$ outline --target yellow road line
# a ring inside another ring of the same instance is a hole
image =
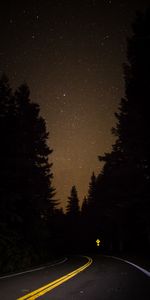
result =
[[[52,282],[24,296],[17,299],[18,300],[23,300],[27,299],[30,300],[34,300],[48,292],[55,288],[76,275],[81,272],[92,264],[92,259],[88,257],[86,257],[88,260],[88,262],[82,266],[71,272],[66,275],[65,275],[60,278],[59,278]]]

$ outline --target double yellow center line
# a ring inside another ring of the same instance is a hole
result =
[[[77,274],[81,272],[92,264],[92,260],[91,258],[86,256],[86,257],[88,260],[88,262],[82,266],[78,268],[64,276],[63,276],[52,282],[24,296],[17,299],[18,300],[23,300],[27,299],[30,300],[34,300],[41,296],[50,291],[56,287],[60,285],[66,281],[77,275]]]

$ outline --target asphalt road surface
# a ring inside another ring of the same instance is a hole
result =
[[[150,300],[150,277],[131,265],[117,259],[100,255],[92,256],[92,259],[86,257],[80,256],[69,257],[60,263],[45,267],[45,268],[27,273],[21,274],[13,277],[3,278],[0,279],[0,300],[14,300],[18,299],[22,300],[26,299],[35,300],[33,299],[46,300],[82,300],[80,299],[89,300]],[[42,290],[43,295],[39,297],[39,287],[41,292]],[[83,264],[86,268],[82,270]],[[61,282],[67,279],[68,280],[62,283]],[[72,275],[66,275],[71,273]],[[50,291],[47,291],[49,287]]]

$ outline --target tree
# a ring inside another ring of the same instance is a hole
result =
[[[96,187],[96,177],[94,173],[93,171],[89,185],[88,194],[87,199],[89,212],[91,209],[91,212],[94,208],[96,204],[96,190],[97,192]]]
[[[79,234],[80,226],[80,217],[79,202],[77,190],[75,186],[72,186],[70,193],[70,196],[68,197],[68,201],[66,209],[66,228],[65,239],[65,243],[70,252],[74,252],[75,250],[77,251],[80,244],[80,232]]]
[[[133,35],[128,41],[127,56],[128,62],[124,65],[125,83],[125,98],[121,100],[120,108],[118,113],[116,113],[117,123],[116,128],[113,129],[113,133],[117,138],[116,144],[114,146],[114,150],[118,149],[128,157],[130,156],[133,161],[137,166],[143,174],[145,178],[150,175],[150,161],[149,157],[150,145],[149,118],[150,78],[149,79],[150,59],[149,55],[150,47],[150,8],[144,14],[138,13],[135,21],[133,25]]]
[[[82,217],[86,216],[88,211],[88,201],[86,195],[83,200],[82,206],[81,209],[81,213]]]
[[[46,124],[44,119],[39,115],[40,109],[38,104],[31,102],[29,89],[27,85],[24,84],[19,87],[15,93],[15,98],[17,109],[17,119],[18,129],[16,133],[16,188],[18,192],[18,212],[21,217],[25,238],[37,250],[37,242],[41,250],[41,243],[40,239],[45,235],[44,230],[46,232],[50,217],[54,214],[54,212],[57,203],[54,199],[55,190],[52,186],[52,181],[53,175],[51,171],[52,164],[49,164],[49,155],[53,152],[47,145],[48,133],[46,130]],[[28,235],[29,229],[30,231],[30,235]]]
[[[70,196],[68,198],[68,203],[66,209],[67,216],[72,217],[70,218],[75,218],[79,216],[79,201],[76,187],[74,186],[73,185],[71,189]]]
[[[116,127],[112,129],[112,133],[116,136],[116,141],[112,148],[112,152],[105,155],[99,159],[104,161],[105,165],[103,169],[103,177],[107,187],[105,194],[110,209],[112,210],[111,215],[116,226],[122,228],[123,233],[128,243],[136,240],[139,233],[145,238],[145,243],[150,237],[150,217],[147,213],[148,208],[150,208],[150,191],[149,187],[150,181],[150,160],[149,156],[150,150],[149,112],[150,86],[150,79],[149,75],[150,63],[150,9],[144,13],[138,13],[135,21],[133,25],[133,36],[128,40],[127,49],[127,62],[124,66],[125,86],[125,97],[121,101],[118,112],[115,114],[117,121]],[[124,233],[128,231],[128,238]]]
[[[26,265],[34,262],[42,256],[43,249],[47,249],[47,243],[49,232],[49,221],[52,216],[58,203],[54,198],[55,191],[52,185],[52,181],[53,175],[51,171],[52,166],[49,162],[49,155],[53,152],[47,145],[48,134],[46,130],[46,125],[45,121],[40,115],[40,109],[38,104],[31,102],[29,89],[27,85],[22,84],[13,95],[7,79],[4,75],[0,81],[0,136],[1,140],[0,157],[0,213],[1,243],[0,250],[6,259],[4,268],[7,270],[7,261],[10,270],[22,265],[24,260]]]
[[[19,183],[21,189],[25,189],[25,194],[27,194],[29,188],[30,197],[31,199],[33,194],[34,207],[38,210],[38,208],[40,213],[45,219],[53,213],[54,209],[57,204],[53,199],[54,194],[54,190],[52,186],[52,180],[53,176],[51,172],[52,164],[49,164],[49,155],[53,152],[47,145],[48,133],[46,130],[46,125],[45,121],[39,114],[40,110],[39,105],[31,102],[29,97],[30,95],[29,88],[25,85],[23,85],[16,91],[15,96],[17,107],[17,120],[19,127],[17,134],[17,150],[18,154],[17,165],[21,176],[20,165],[22,170],[22,178],[20,178]],[[26,188],[24,187],[26,182]]]
[[[116,114],[118,122],[116,127],[113,131],[117,138],[115,149],[118,148],[124,153],[124,157],[126,157],[130,163],[130,167],[128,167],[130,178],[134,178],[134,183],[132,187],[132,193],[133,197],[131,210],[134,211],[135,218],[132,214],[132,219],[136,225],[136,230],[144,236],[147,235],[147,239],[150,239],[150,222],[149,224],[150,217],[147,213],[148,209],[150,212],[150,188],[149,190],[150,182],[150,159],[149,155],[150,151],[149,111],[150,85],[149,68],[150,70],[150,59],[149,55],[150,49],[150,8],[144,13],[138,13],[135,21],[133,25],[133,36],[128,41],[127,55],[128,61],[124,68],[125,78],[125,99],[122,99],[120,107],[120,112]]]
[[[2,75],[0,82],[0,137],[1,141],[0,154],[0,257],[1,255],[0,270],[3,271],[11,271],[12,266],[12,262],[9,258],[14,256],[13,255],[16,250],[19,238],[18,231],[14,231],[14,221],[18,219],[18,217],[15,212],[14,207],[15,203],[13,189],[12,189],[14,178],[14,138],[16,125],[15,118],[16,111],[15,108],[14,100],[8,79],[5,75]],[[15,259],[13,258],[13,264],[15,264]]]

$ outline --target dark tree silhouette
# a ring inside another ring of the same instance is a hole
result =
[[[25,84],[19,87],[16,92],[12,94],[7,78],[3,76],[0,81],[0,136],[1,140],[0,155],[0,222],[1,236],[0,251],[3,257],[4,267],[5,271],[13,269],[39,261],[40,257],[43,259],[43,249],[47,249],[48,232],[52,228],[48,228],[49,224],[49,220],[54,214],[57,202],[54,198],[54,189],[52,186],[52,174],[51,170],[52,164],[49,164],[48,157],[52,152],[47,145],[48,134],[46,130],[46,125],[44,119],[39,115],[40,109],[38,105],[31,102],[29,88]],[[3,271],[3,266],[0,267]]]
[[[1,141],[0,152],[0,254],[1,258],[0,263],[0,270],[11,270],[11,264],[9,258],[13,256],[17,244],[19,239],[18,232],[14,230],[14,224],[16,220],[19,220],[14,208],[15,203],[13,187],[14,179],[14,171],[15,173],[14,164],[14,144],[15,122],[15,109],[14,100],[12,96],[12,92],[7,78],[4,74],[0,80],[0,137]],[[15,257],[14,259],[14,265],[15,263]]]
[[[127,62],[124,66],[125,84],[125,98],[122,99],[119,107],[119,111],[115,114],[117,121],[116,127],[112,129],[112,133],[117,137],[111,153],[107,153],[99,159],[105,162],[102,174],[103,180],[103,184],[99,185],[99,194],[101,189],[105,196],[108,209],[109,221],[114,229],[113,234],[120,243],[120,235],[126,242],[126,247],[140,247],[138,237],[141,236],[141,244],[143,247],[150,245],[150,216],[148,212],[150,209],[150,160],[149,156],[150,150],[149,112],[150,86],[150,79],[149,75],[150,63],[150,9],[143,13],[138,13],[135,21],[133,25],[133,36],[128,40],[127,49]]]
[[[70,193],[70,195],[68,198],[68,203],[66,209],[66,232],[65,236],[66,238],[66,242],[67,250],[69,250],[71,252],[77,251],[79,246],[80,249],[80,215],[79,202],[77,190],[75,186],[72,186]]]
[[[39,217],[45,219],[53,213],[54,209],[57,204],[53,199],[54,193],[54,189],[51,184],[52,176],[51,170],[52,164],[49,164],[48,157],[52,152],[47,145],[48,134],[46,131],[46,126],[45,121],[39,114],[40,109],[38,105],[31,102],[29,97],[30,93],[28,87],[25,85],[23,85],[16,91],[15,96],[17,108],[17,120],[19,127],[17,134],[17,139],[18,163],[17,165],[19,169],[21,165],[21,170],[19,170],[20,176],[22,172],[22,176],[19,183],[21,191],[24,190],[24,198],[30,198],[34,208],[36,207],[37,213],[39,213]],[[28,192],[30,195],[29,197]]]
[[[52,176],[51,170],[52,164],[49,164],[48,159],[49,156],[52,152],[47,145],[48,134],[46,128],[45,120],[39,115],[40,109],[38,104],[31,102],[30,97],[30,92],[28,86],[24,84],[16,91],[15,98],[17,109],[17,117],[18,129],[16,135],[17,143],[16,148],[17,156],[16,161],[17,177],[16,183],[18,184],[17,188],[19,192],[20,198],[18,205],[19,209],[19,214],[21,214],[23,228],[26,238],[34,247],[37,252],[37,244],[40,252],[41,246],[40,236],[43,235],[41,231],[46,224],[48,224],[49,218],[54,214],[54,210],[57,204],[53,198],[54,194],[54,190],[52,186]],[[30,229],[30,236],[27,234]]]
[[[94,171],[91,176],[91,178],[89,184],[87,199],[86,211],[85,218],[86,227],[88,231],[88,235],[90,231],[91,232],[90,236],[94,235],[95,230],[96,232],[97,214],[97,179],[94,173]],[[85,202],[84,206],[86,204]],[[91,219],[92,221],[92,222],[90,221]],[[83,210],[82,213],[83,215]]]
[[[95,205],[96,199],[96,177],[93,171],[89,185],[87,200],[88,202],[89,210],[92,210]]]
[[[88,211],[88,200],[86,196],[85,196],[83,200],[82,206],[81,209],[81,213],[82,217],[86,216]]]
[[[76,187],[74,185],[71,189],[70,196],[68,198],[68,203],[66,209],[67,216],[72,217],[70,218],[74,218],[75,216],[75,218],[79,216],[79,201]]]

